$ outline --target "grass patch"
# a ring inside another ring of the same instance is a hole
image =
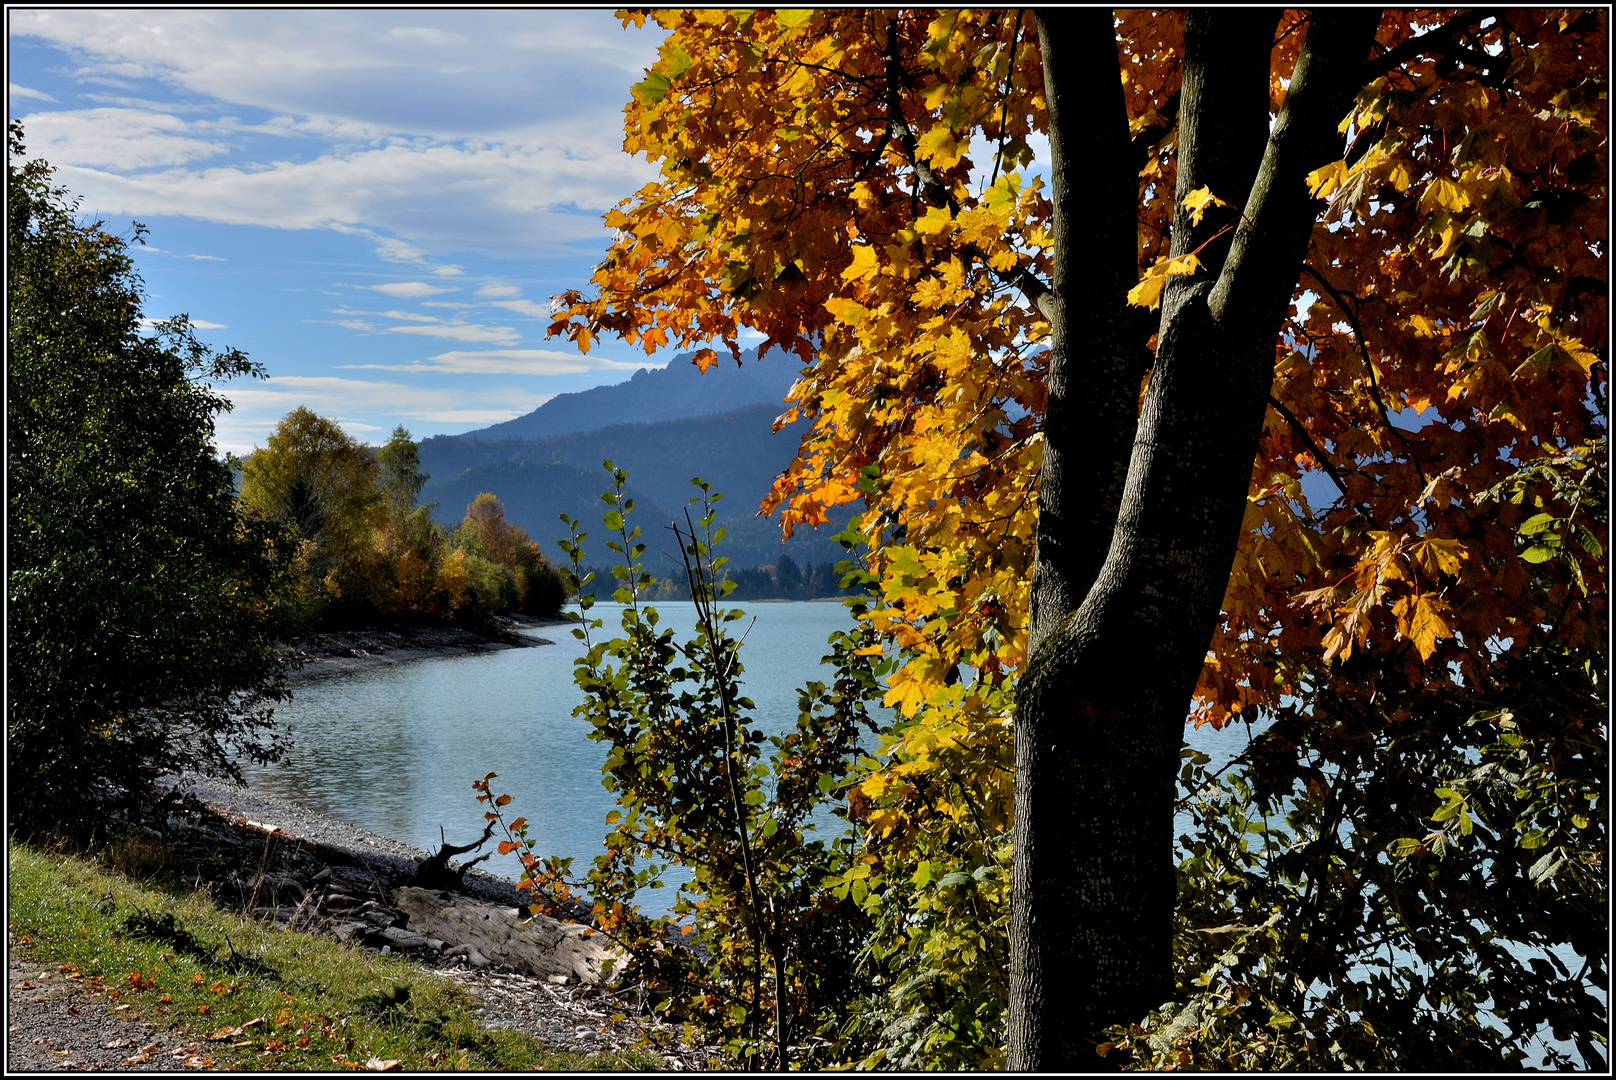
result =
[[[658,1059],[647,1053],[584,1055],[551,1051],[526,1033],[481,1028],[471,1011],[476,1002],[462,987],[405,958],[379,955],[319,937],[249,920],[220,908],[203,894],[140,885],[74,854],[42,849],[13,839],[8,845],[10,928],[30,961],[60,969],[128,1017],[179,1030],[206,1047],[218,1064],[263,1070],[333,1070],[396,1061],[403,1070],[641,1070],[658,1068]]]

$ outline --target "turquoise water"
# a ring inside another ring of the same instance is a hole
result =
[[[246,768],[249,785],[326,815],[426,850],[437,850],[441,826],[450,843],[466,843],[482,835],[484,811],[470,784],[494,772],[493,792],[511,794],[507,820],[524,815],[541,854],[573,857],[580,874],[601,850],[606,815],[616,805],[599,780],[605,747],[588,739],[589,723],[571,714],[583,698],[573,681],[574,659],[584,651],[567,624],[530,630],[554,645],[426,660],[304,680],[296,684],[294,700],[276,711],[293,736],[294,749],[283,765]],[[730,629],[745,634],[743,690],[756,704],[756,724],[773,732],[795,725],[798,685],[815,677],[830,633],[853,624],[841,603],[738,603],[748,616]],[[663,624],[688,637],[695,609],[689,601],[656,603]],[[515,857],[496,855],[481,867],[514,880],[521,872]],[[619,604],[597,604],[607,638],[618,629]]]
[[[512,795],[507,818],[527,817],[540,854],[573,857],[580,874],[601,850],[605,817],[616,805],[599,780],[605,747],[587,738],[588,722],[571,714],[582,698],[573,680],[574,660],[583,650],[567,624],[529,630],[554,645],[424,660],[354,672],[311,677],[296,684],[294,700],[277,711],[293,736],[294,749],[282,765],[245,768],[249,785],[312,810],[429,851],[437,850],[441,833],[452,843],[466,843],[482,834],[483,811],[470,784],[494,772],[493,791]],[[797,717],[797,687],[824,674],[817,667],[830,633],[853,624],[840,602],[738,603],[747,616],[731,632],[745,632],[743,690],[756,704],[756,723],[771,732],[789,729]],[[1221,764],[1247,744],[1245,731],[1187,731],[1190,741]],[[695,620],[690,602],[656,603],[664,625],[687,637]],[[513,879],[521,875],[516,857],[494,855],[482,868]],[[606,637],[617,630],[621,605],[597,604]],[[1188,817],[1180,817],[1178,832],[1188,829]]]
[[[540,853],[573,857],[580,876],[600,850],[613,798],[599,783],[604,746],[587,739],[588,722],[571,715],[582,696],[573,681],[573,661],[583,651],[565,624],[531,630],[554,645],[416,661],[389,667],[311,678],[296,684],[294,700],[277,711],[293,734],[295,747],[284,765],[245,768],[251,787],[427,851],[438,849],[440,826],[451,843],[467,843],[481,834],[484,819],[471,784],[494,771],[493,791],[512,795],[507,817],[527,816]],[[756,703],[755,724],[773,732],[790,728],[797,716],[797,687],[823,675],[817,666],[829,634],[852,623],[841,603],[742,603],[748,617],[731,630],[745,633],[743,690]],[[1218,769],[1247,746],[1251,733],[1239,726],[1223,731],[1185,729],[1188,743],[1213,758],[1210,768]],[[664,625],[687,637],[695,618],[689,601],[656,603]],[[664,911],[685,874],[668,873],[668,888],[640,898],[648,913]],[[514,880],[522,872],[514,856],[493,856],[483,868]],[[605,622],[604,637],[616,632],[620,606],[602,602],[594,610]],[[1190,818],[1178,815],[1175,836],[1190,831]],[[1564,948],[1557,951],[1574,971],[1581,962]]]

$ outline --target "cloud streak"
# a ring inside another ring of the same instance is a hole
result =
[[[280,419],[300,405],[335,420],[352,436],[373,442],[399,419],[420,424],[456,426],[463,430],[508,420],[531,411],[555,395],[534,392],[519,385],[481,385],[470,387],[419,387],[391,381],[373,381],[330,376],[283,376],[249,384],[221,386],[220,391],[233,402],[234,410],[219,417],[216,423],[216,444],[221,451],[244,454],[263,444]]]
[[[99,213],[144,217],[176,214],[224,224],[369,230],[384,258],[421,263],[433,252],[470,251],[497,256],[558,254],[601,239],[600,213],[652,176],[649,165],[622,152],[617,109],[654,55],[660,31],[624,31],[604,12],[263,11],[59,10],[11,11],[12,39],[34,37],[68,51],[80,82],[107,83],[129,92],[97,96],[113,104],[101,108],[55,110],[40,106],[24,118],[32,150],[61,167],[62,179]],[[158,92],[141,92],[142,79],[210,100],[160,105]],[[42,91],[13,87],[13,98],[51,102]]]
[[[478,351],[450,351],[419,361],[401,364],[367,364],[337,365],[340,370],[378,370],[414,373],[520,375],[533,377],[582,374],[593,371],[633,371],[648,365],[643,362],[611,360],[600,356],[539,349],[509,349]]]

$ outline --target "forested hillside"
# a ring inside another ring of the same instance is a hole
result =
[[[677,546],[649,533],[674,519],[694,492],[689,479],[700,475],[726,496],[720,508],[721,521],[731,533],[724,545],[734,567],[774,565],[787,553],[800,562],[836,562],[846,555],[829,537],[846,523],[845,511],[819,530],[801,530],[783,546],[777,521],[756,518],[756,510],[776,477],[791,463],[801,434],[799,423],[773,433],[771,423],[783,405],[755,404],[720,414],[652,423],[625,423],[547,438],[476,441],[467,436],[430,438],[420,442],[421,467],[430,477],[421,494],[422,502],[439,504],[435,517],[452,520],[479,492],[494,492],[503,501],[509,519],[546,546],[567,534],[557,518],[562,512],[597,526],[604,508],[598,497],[608,478],[600,463],[609,459],[627,471],[647,534],[649,567],[666,577],[677,558]],[[718,382],[727,372],[715,371],[704,377]]]

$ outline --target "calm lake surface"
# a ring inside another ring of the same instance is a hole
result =
[[[306,679],[296,684],[294,700],[277,711],[294,735],[294,749],[284,764],[246,769],[249,785],[318,812],[429,851],[438,849],[440,826],[451,843],[466,843],[482,834],[483,817],[470,784],[494,771],[493,791],[512,794],[508,817],[527,816],[540,853],[574,857],[580,873],[601,850],[605,815],[616,806],[599,781],[605,747],[586,738],[590,726],[571,712],[583,700],[573,680],[574,660],[584,649],[564,623],[528,631],[554,645],[434,659]],[[740,603],[748,618],[732,626],[737,634],[751,624],[742,653],[744,691],[757,705],[757,724],[770,731],[786,730],[796,722],[798,686],[823,675],[818,667],[829,633],[852,625],[848,611],[838,602]],[[1245,731],[1207,731],[1186,734],[1219,765],[1246,745]],[[695,618],[690,602],[657,602],[663,624],[688,637]],[[617,630],[621,605],[600,602],[594,609],[608,638]],[[513,879],[521,875],[515,856],[493,856],[482,868]]]
[[[601,849],[605,817],[616,805],[599,781],[605,747],[587,738],[588,724],[571,713],[583,699],[573,680],[573,660],[584,651],[566,623],[529,630],[554,645],[425,660],[299,681],[294,700],[277,711],[296,741],[287,761],[277,766],[243,768],[251,787],[421,849],[436,851],[440,825],[451,843],[466,843],[480,836],[484,820],[471,783],[494,771],[493,791],[512,794],[507,817],[527,816],[540,853],[573,857],[580,877]],[[757,705],[755,724],[771,732],[789,729],[797,716],[797,686],[825,676],[818,668],[829,634],[852,623],[841,603],[738,603],[748,618],[731,626],[736,634],[750,626],[742,653],[744,691]],[[1218,768],[1245,748],[1251,735],[1240,725],[1221,732],[1185,727],[1185,738]],[[661,619],[684,639],[694,626],[694,606],[688,602],[658,602]],[[664,912],[686,874],[668,873],[666,889],[640,897],[644,911]],[[621,605],[600,602],[593,612],[606,623],[598,633],[607,639],[617,633]],[[522,873],[514,856],[493,856],[482,868],[514,880]],[[1581,964],[1570,949],[1555,950],[1574,971]],[[1174,836],[1189,832],[1192,821],[1180,814]],[[1570,1049],[1544,1032],[1545,1042]]]
[[[554,645],[430,659],[297,682],[293,700],[276,711],[292,732],[295,748],[283,764],[244,769],[250,786],[335,818],[432,852],[438,848],[440,825],[451,843],[466,843],[482,835],[483,811],[470,784],[494,771],[493,792],[512,794],[507,817],[527,816],[540,853],[574,857],[580,874],[599,852],[614,798],[600,784],[605,747],[588,739],[589,723],[571,714],[583,697],[573,681],[574,661],[584,650],[567,623],[528,630]],[[795,725],[798,685],[816,677],[829,633],[853,625],[845,608],[838,602],[740,603],[748,618],[730,627],[738,635],[755,617],[742,652],[744,693],[755,702],[757,725],[774,732]],[[694,607],[689,601],[656,603],[662,622],[687,638],[694,624]],[[600,602],[593,610],[606,624],[598,633],[608,638],[618,631],[621,605]],[[482,868],[514,879],[522,873],[514,856],[493,856]]]

